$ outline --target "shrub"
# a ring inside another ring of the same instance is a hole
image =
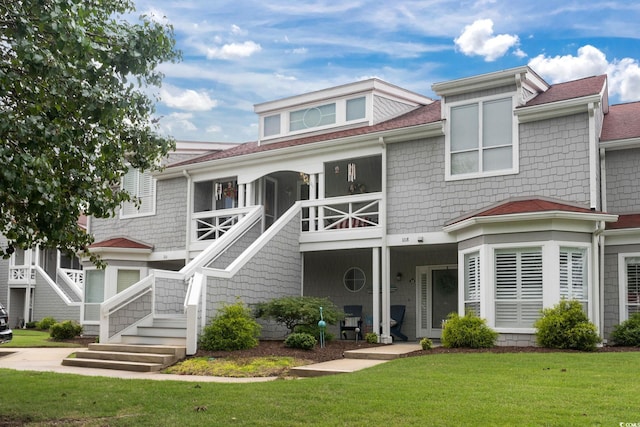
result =
[[[55,323],[50,327],[50,336],[53,340],[58,341],[75,338],[77,336],[81,335],[83,329],[81,325],[74,321],[66,320],[66,321]]]
[[[293,348],[297,348],[306,350],[310,350],[314,348],[317,343],[316,339],[313,335],[306,333],[292,333],[286,338],[284,343],[286,347]]]
[[[593,351],[601,340],[597,333],[596,327],[588,318],[582,307],[581,303],[575,300],[563,300],[551,308],[542,310],[542,317],[537,320],[534,325],[537,329],[536,343],[543,347],[562,349],[573,349],[585,351]]]
[[[58,322],[52,317],[45,317],[35,324],[38,329],[44,330],[48,330],[52,327],[51,326]]]
[[[204,329],[199,341],[199,347],[205,350],[221,350],[225,351],[247,349],[256,347],[259,343],[258,338],[260,334],[261,327],[251,315],[251,311],[239,301],[231,305],[223,305],[219,312]]]
[[[282,324],[292,333],[300,326],[316,326],[320,320],[320,307],[323,307],[323,319],[327,325],[332,325],[343,319],[344,313],[328,299],[324,298],[303,296],[293,297],[289,296],[274,299],[267,302],[259,303],[256,309],[256,317],[261,318],[273,319],[278,323]]]
[[[432,349],[433,345],[433,344],[432,340],[426,337],[425,337],[420,340],[420,343],[422,350],[428,350]]]
[[[640,313],[634,313],[629,319],[616,326],[615,324],[612,334],[612,338],[615,344],[621,346],[640,346]]]
[[[373,332],[370,332],[365,335],[365,341],[368,343],[374,344],[378,343],[378,337],[377,333]]]
[[[489,348],[494,346],[498,336],[497,332],[487,326],[486,320],[479,317],[470,311],[466,315],[461,316],[457,313],[450,313],[445,323],[442,335],[442,346],[449,348]]]
[[[294,328],[294,333],[305,333],[311,335],[316,338],[316,340],[320,341],[320,329],[317,325],[299,325]],[[334,334],[329,333],[325,328],[324,338],[326,343],[327,342],[331,341],[335,338]]]
[[[34,329],[38,327],[38,322],[34,321],[31,321],[26,323],[26,328],[29,329]]]

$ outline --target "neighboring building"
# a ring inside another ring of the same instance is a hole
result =
[[[532,345],[535,341],[533,323],[543,309],[565,298],[579,300],[606,340],[615,325],[640,308],[640,102],[609,107],[606,75],[549,85],[528,67],[522,67],[432,85],[440,101],[373,79],[256,105],[259,122],[259,140],[169,164],[165,170],[145,180],[124,180],[144,200],[140,209],[125,205],[116,219],[89,219],[88,229],[97,237],[93,248],[109,263],[105,271],[86,266],[82,318],[85,330],[99,332],[101,341],[186,342],[189,353],[195,352],[197,334],[223,303],[233,303],[238,298],[250,305],[284,295],[326,296],[339,306],[363,305],[364,329],[378,332],[382,342],[390,343],[393,321],[402,320],[402,333],[411,339],[440,336],[442,323],[450,312],[472,309],[500,333],[500,345]],[[275,324],[264,323],[265,338],[282,337],[284,331]],[[404,319],[391,319],[391,306],[405,306]]]

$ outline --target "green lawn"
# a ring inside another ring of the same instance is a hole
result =
[[[9,343],[1,344],[0,349],[5,348],[16,348],[39,347],[80,347],[82,346],[72,343],[49,341],[49,332],[31,329],[13,329],[13,339]]]
[[[233,426],[386,426],[617,426],[621,423],[640,423],[640,383],[637,379],[640,352],[624,353],[585,353],[443,354],[401,359],[351,374],[299,380],[280,380],[264,383],[230,384],[140,380],[125,380],[57,374],[0,370],[0,384],[7,386],[0,403],[0,423],[28,421],[36,425],[52,424],[61,420],[71,423],[64,425],[115,426]]]

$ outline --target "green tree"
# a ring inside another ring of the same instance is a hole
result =
[[[299,297],[282,297],[258,304],[256,308],[256,317],[261,318],[273,319],[278,323],[283,324],[292,334],[297,326],[306,326],[311,327],[316,326],[320,318],[320,313],[319,308],[323,307],[323,318],[327,325],[335,324],[344,318],[344,313],[332,302],[326,298],[301,296]]]
[[[77,227],[77,219],[83,213],[98,217],[111,217],[122,202],[132,200],[132,196],[120,188],[120,180],[129,168],[151,170],[158,167],[159,161],[173,146],[173,140],[157,135],[157,124],[153,118],[155,100],[147,94],[160,84],[163,76],[156,68],[160,63],[179,60],[171,27],[143,15],[134,23],[124,17],[136,10],[130,0],[0,0],[0,187],[0,232],[7,237],[8,246],[0,249],[0,254],[6,257],[17,247],[28,248],[37,244],[70,252],[87,254],[87,247],[94,239]]]

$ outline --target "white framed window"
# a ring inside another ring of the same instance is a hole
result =
[[[634,314],[640,312],[640,254],[619,254],[619,266],[620,310],[620,322],[624,321]]]
[[[364,119],[366,116],[366,97],[362,97],[350,99],[346,101],[346,121],[351,121],[360,119]]]
[[[124,203],[121,209],[120,218],[128,218],[155,215],[156,195],[156,181],[149,171],[141,172],[139,170],[130,168],[123,178],[122,183],[122,188],[128,192],[133,198],[137,198],[140,202],[136,205],[133,201]]]
[[[571,300],[576,300],[582,303],[583,307],[586,311],[588,307],[588,291],[587,262],[586,249],[580,248],[572,248],[560,247],[559,254],[559,263],[560,299]]]
[[[495,281],[495,327],[531,328],[540,315],[540,311],[543,307],[543,278],[542,247],[532,248],[504,249],[494,251]]]
[[[481,268],[479,251],[477,252],[469,253],[464,256],[464,305],[465,313],[472,310],[477,316],[481,316],[480,304],[481,278],[480,272]]]
[[[513,96],[504,97],[485,99],[474,102],[455,103],[450,106],[448,112],[446,144],[446,179],[450,180],[518,173],[518,164],[517,125],[513,113]]]
[[[336,121],[336,105],[334,102],[329,104],[321,105],[295,111],[291,112],[289,116],[289,130],[292,132],[334,124]]]
[[[268,136],[277,135],[281,133],[281,114],[276,114],[270,116],[264,117],[263,122],[264,129],[263,132],[264,136]]]

